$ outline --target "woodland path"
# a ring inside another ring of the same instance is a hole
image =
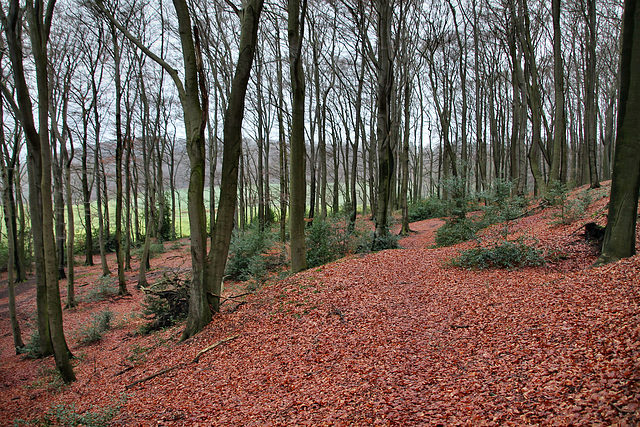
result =
[[[402,249],[349,257],[262,287],[236,310],[232,303],[201,334],[179,345],[180,326],[146,337],[133,336],[129,325],[111,332],[98,344],[74,349],[85,354],[76,369],[79,382],[54,392],[3,386],[0,407],[7,407],[6,416],[27,418],[23,405],[44,409],[51,403],[74,404],[77,412],[90,411],[95,406],[120,405],[120,412],[111,422],[116,425],[328,425],[613,425],[633,425],[640,422],[640,260],[638,256],[601,269],[583,270],[595,255],[571,233],[571,227],[551,227],[546,216],[539,214],[517,223],[512,232],[534,234],[542,245],[564,251],[557,264],[514,271],[492,270],[479,272],[447,267],[446,262],[461,248],[476,245],[469,243],[450,248],[432,248],[435,230],[443,221],[429,220],[411,224],[416,233],[401,240]],[[198,363],[190,363],[126,390],[125,386],[160,370],[192,360],[197,352],[220,339],[239,336],[204,355]],[[123,302],[136,303],[136,295]]]

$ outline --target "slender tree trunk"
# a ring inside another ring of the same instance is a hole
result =
[[[65,266],[65,250],[66,246],[64,212],[64,184],[62,160],[57,153],[57,146],[56,141],[54,138],[52,148],[53,149],[52,162],[53,187],[54,209],[54,223],[58,279],[66,279]]]
[[[377,35],[378,39],[377,76],[377,128],[376,132],[378,148],[378,186],[377,209],[375,224],[375,232],[374,247],[376,240],[383,239],[389,234],[388,225],[388,218],[392,179],[394,168],[394,157],[391,136],[391,100],[393,84],[393,66],[390,49],[392,9],[389,0],[376,0],[376,7],[378,15]]]
[[[238,195],[238,171],[239,161],[242,154],[242,140],[241,133],[244,114],[245,98],[255,52],[257,45],[257,33],[263,4],[263,0],[251,0],[245,5],[241,22],[241,32],[239,46],[240,55],[238,59],[224,122],[224,145],[220,196],[215,227],[214,243],[208,272],[207,291],[209,302],[214,312],[218,312],[220,308],[220,297],[224,272],[228,255],[230,242],[233,229]]]
[[[39,356],[47,356],[53,354],[53,348],[50,330],[47,299],[47,283],[45,275],[45,264],[43,236],[41,232],[43,226],[41,184],[42,166],[40,138],[36,130],[34,119],[32,114],[33,108],[24,72],[21,32],[23,26],[18,0],[12,0],[6,17],[4,8],[0,8],[0,16],[3,22],[14,76],[17,102],[22,113],[20,119],[27,142],[27,161],[29,185],[29,203],[31,218],[31,227],[33,231],[33,245],[36,276],[36,299],[38,332],[40,345]]]
[[[52,185],[51,166],[52,168],[51,148],[49,142],[48,124],[49,104],[48,74],[47,69],[48,64],[46,48],[53,12],[54,2],[48,4],[47,15],[44,15],[44,5],[40,4],[35,6],[28,0],[27,5],[27,17],[29,24],[32,48],[35,61],[38,92],[39,136],[40,141],[41,173],[40,179],[42,203],[42,229],[45,269],[45,277],[47,292],[47,312],[55,362],[58,369],[64,381],[68,383],[76,380],[70,361],[70,352],[63,332],[62,312],[58,281],[58,273],[53,221]]]
[[[97,132],[96,135],[96,145],[94,149],[94,174],[96,182],[96,201],[98,213],[99,225],[98,233],[99,241],[102,275],[105,276],[109,276],[110,274],[106,258],[106,251],[104,239],[105,231],[103,211],[103,204],[102,200],[103,196],[101,185],[101,173],[99,165],[101,157],[100,154],[100,147],[98,139],[99,137]]]
[[[409,225],[408,198],[409,164],[409,146],[410,124],[410,115],[411,93],[412,90],[410,80],[408,76],[408,69],[405,70],[404,95],[404,121],[403,142],[401,156],[402,178],[400,195],[401,199],[402,221],[400,235],[407,235],[411,231]]]
[[[295,273],[307,269],[304,227],[304,222],[306,194],[304,119],[305,82],[302,60],[302,45],[304,37],[304,23],[307,5],[307,0],[302,0],[302,9],[300,9],[300,0],[288,0],[288,31],[291,85],[293,95],[291,133],[290,142],[291,146],[290,189],[290,229],[291,271]]]
[[[597,76],[596,73],[596,9],[595,0],[586,0],[587,6],[587,32],[588,36],[587,45],[587,52],[585,80],[585,89],[586,93],[585,106],[585,138],[587,150],[588,162],[589,180],[591,188],[600,188],[597,167],[597,155],[596,151],[597,135],[596,83]]]
[[[14,168],[17,158],[15,155],[18,150],[17,144],[14,148],[14,156],[12,160],[7,156],[8,165],[5,162],[5,156],[8,152],[0,154],[0,171],[2,176],[3,190],[3,200],[4,216],[7,233],[8,252],[7,269],[7,285],[9,301],[9,311],[15,352],[19,354],[24,345],[18,320],[17,313],[15,295],[15,268],[16,222],[14,194],[13,193]],[[0,147],[6,147],[6,143],[4,131],[3,106],[0,101]]]
[[[552,152],[549,179],[550,183],[561,180],[562,154],[562,150],[566,150],[566,116],[564,92],[564,77],[562,53],[561,41],[560,18],[560,12],[561,0],[553,0],[552,5],[553,27],[554,32],[553,37],[554,67],[554,92],[555,106],[554,129]]]
[[[122,174],[122,162],[124,147],[124,143],[122,133],[121,107],[122,95],[121,74],[120,70],[121,64],[121,55],[115,26],[111,23],[111,32],[113,44],[114,67],[115,81],[115,115],[116,137],[115,165],[116,181],[116,215],[115,246],[117,262],[118,276],[118,295],[124,295],[128,294],[124,270],[124,254],[122,240],[123,189]]]
[[[84,213],[85,235],[85,265],[90,266],[94,266],[93,257],[93,241],[92,230],[91,207],[91,189],[92,185],[89,185],[88,170],[88,116],[90,113],[89,109],[85,109],[83,105],[82,123],[83,121],[82,148],[82,153],[81,157],[82,169],[81,179]]]

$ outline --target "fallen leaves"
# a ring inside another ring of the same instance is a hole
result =
[[[411,224],[415,232],[401,241],[404,249],[352,257],[264,286],[239,309],[218,314],[204,331],[186,342],[179,344],[180,325],[146,337],[132,336],[133,324],[109,332],[102,341],[82,350],[86,353],[76,366],[79,382],[54,392],[28,387],[38,366],[52,366],[52,361],[25,361],[4,355],[0,370],[2,425],[11,425],[14,418],[26,418],[34,407],[43,411],[52,404],[75,403],[79,412],[124,394],[127,384],[171,367],[178,367],[126,391],[126,402],[112,423],[120,425],[383,425],[637,425],[640,421],[640,255],[596,270],[584,270],[595,258],[592,248],[573,233],[577,226],[550,225],[545,210],[511,224],[512,234],[535,236],[539,248],[555,247],[565,255],[550,265],[513,271],[495,270],[479,272],[443,267],[445,261],[473,243],[432,250],[434,231],[442,221],[432,220]],[[120,316],[138,309],[136,292],[131,300],[117,300]],[[217,349],[193,364],[201,350],[213,346]],[[8,366],[23,377],[11,377]],[[233,345],[218,344],[233,338]],[[231,288],[229,296],[242,291]]]

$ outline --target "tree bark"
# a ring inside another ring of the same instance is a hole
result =
[[[290,144],[291,148],[290,169],[290,236],[291,266],[292,274],[307,269],[304,224],[306,197],[306,178],[304,126],[304,120],[305,82],[302,61],[302,44],[304,36],[304,22],[308,0],[302,0],[302,10],[300,6],[300,0],[288,0],[288,32],[291,84],[291,89],[293,94]]]
[[[19,151],[19,145],[15,145],[13,151],[13,156],[9,156],[4,130],[4,118],[3,103],[0,101],[0,145],[4,152],[0,154],[0,172],[2,176],[4,218],[7,231],[8,254],[7,267],[7,286],[8,290],[10,318],[15,351],[17,355],[24,346],[17,314],[15,295],[15,258],[16,253],[15,249],[17,229],[16,225],[15,204],[13,188],[14,174],[14,169]]]
[[[596,97],[596,11],[595,0],[586,0],[587,6],[587,33],[588,37],[586,49],[587,56],[586,60],[585,85],[585,131],[586,153],[588,160],[588,168],[590,187],[595,189],[600,187],[597,168],[597,149],[596,145],[597,141],[597,120]]]
[[[376,133],[378,149],[378,186],[377,209],[375,224],[375,241],[387,237],[389,233],[388,226],[388,217],[392,178],[394,167],[394,157],[391,136],[391,116],[390,112],[393,81],[393,66],[390,49],[391,27],[392,12],[389,0],[376,0],[376,6],[378,17],[377,35],[378,39],[377,66],[377,124]]]
[[[116,215],[115,246],[117,262],[118,276],[118,295],[125,295],[128,293],[124,271],[124,255],[122,241],[123,187],[122,172],[122,165],[124,146],[122,131],[121,104],[122,100],[121,68],[121,56],[117,33],[115,26],[111,23],[111,33],[113,44],[114,70],[115,78],[115,115],[116,137],[115,165],[116,181]]]
[[[622,42],[621,51],[619,105],[617,124],[617,132],[608,220],[603,243],[602,254],[593,266],[598,266],[634,255],[636,243],[636,226],[638,206],[638,195],[640,187],[640,27],[640,10],[637,0],[625,0],[624,5]]]
[[[245,97],[246,93],[257,43],[257,35],[260,15],[262,10],[263,0],[251,0],[246,3],[241,15],[241,30],[239,46],[239,54],[224,122],[224,139],[222,171],[219,201],[216,220],[214,240],[209,267],[207,285],[208,301],[214,312],[219,312],[223,278],[226,265],[231,237],[234,226],[238,195],[238,169],[240,158],[242,154],[242,124],[244,116]]]
[[[561,180],[562,158],[562,153],[566,145],[566,116],[564,90],[564,77],[562,53],[561,40],[560,18],[561,13],[560,8],[561,4],[561,0],[553,0],[552,5],[553,29],[554,76],[554,93],[555,105],[554,130],[552,152],[549,179],[549,183]]]

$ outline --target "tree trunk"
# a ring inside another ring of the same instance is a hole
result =
[[[55,236],[56,252],[58,276],[60,280],[66,278],[65,267],[65,250],[66,246],[64,212],[64,184],[62,160],[57,153],[57,147],[56,140],[53,139],[52,151],[53,149],[52,162],[53,186],[54,210],[54,222]]]
[[[242,11],[239,49],[241,53],[238,59],[224,122],[224,141],[222,171],[219,202],[215,227],[214,243],[209,266],[207,285],[207,292],[212,310],[217,313],[220,309],[220,299],[222,288],[222,282],[226,265],[231,237],[234,226],[238,194],[238,169],[240,158],[242,154],[242,125],[244,114],[245,98],[255,52],[257,45],[257,33],[263,4],[263,0],[250,0]]]
[[[123,188],[122,175],[122,163],[124,144],[122,133],[121,104],[122,96],[121,73],[120,69],[121,65],[121,55],[115,26],[111,23],[111,32],[113,44],[114,67],[115,81],[115,115],[116,137],[115,165],[116,181],[116,218],[115,241],[118,275],[118,295],[124,295],[128,294],[124,270],[124,255],[122,241]]]
[[[304,23],[307,5],[307,0],[302,0],[302,10],[300,10],[300,0],[288,0],[288,31],[291,85],[291,89],[293,94],[290,145],[291,143],[290,186],[290,234],[291,270],[293,274],[307,269],[305,241],[304,221],[306,198],[306,178],[304,124],[305,81],[302,60],[302,47],[304,32]]]
[[[98,211],[99,227],[98,232],[100,252],[102,275],[106,277],[110,275],[110,270],[109,270],[106,258],[106,251],[104,239],[105,232],[102,197],[103,197],[101,182],[101,173],[99,165],[101,157],[100,154],[99,133],[96,133],[96,144],[94,150],[94,173],[96,184],[96,202]],[[95,126],[99,129],[99,125]]]
[[[66,144],[61,146],[62,156],[65,166],[65,185],[67,212],[67,225],[68,229],[67,238],[67,294],[66,308],[76,307],[77,303],[75,299],[75,292],[74,255],[74,251],[75,231],[72,192],[71,179],[71,165],[73,158],[73,145],[70,139],[71,153],[69,154],[66,148]],[[69,132],[66,133],[70,136]]]
[[[613,171],[610,205],[602,252],[594,267],[634,255],[636,243],[636,226],[638,206],[638,196],[640,185],[640,28],[636,28],[640,22],[640,11],[637,0],[625,0],[624,5],[622,43],[621,50],[619,103],[616,144]]]
[[[566,116],[564,90],[564,77],[562,53],[561,41],[560,18],[560,12],[561,0],[553,0],[552,5],[553,27],[554,79],[554,92],[555,106],[554,129],[552,152],[549,179],[549,183],[561,180],[562,156],[563,150],[566,150]]]
[[[587,56],[587,68],[585,74],[585,139],[587,150],[588,162],[589,180],[591,188],[599,188],[600,186],[598,175],[596,158],[597,128],[596,89],[596,9],[595,0],[586,0],[587,4],[587,31],[588,37],[586,50]]]
[[[58,270],[54,235],[51,170],[52,163],[48,129],[49,99],[48,76],[47,68],[48,64],[46,46],[50,30],[50,25],[53,13],[54,1],[48,4],[46,16],[44,12],[44,5],[40,4],[35,5],[28,0],[27,5],[27,18],[29,23],[31,43],[35,62],[38,93],[39,132],[39,147],[34,146],[33,154],[39,153],[41,160],[40,178],[42,207],[42,234],[45,269],[45,279],[47,291],[47,312],[55,362],[58,369],[64,381],[68,383],[76,380],[70,361],[70,353],[63,331],[62,313],[58,280]]]
[[[81,179],[84,214],[85,234],[85,265],[90,266],[94,266],[93,257],[93,241],[92,230],[91,207],[91,187],[94,185],[89,185],[88,172],[88,119],[89,109],[85,110],[83,105],[83,110],[82,119],[83,123],[82,146],[82,153],[81,157],[82,169]]]
[[[9,302],[9,310],[15,351],[18,355],[24,346],[17,316],[15,293],[15,264],[16,224],[15,205],[13,189],[14,171],[13,169],[17,159],[18,145],[14,146],[14,154],[13,158],[9,158],[4,132],[3,107],[2,102],[0,102],[0,146],[6,151],[0,155],[0,171],[2,176],[3,190],[3,203],[5,224],[7,229],[8,256],[7,265],[7,283]]]
[[[375,224],[375,233],[374,246],[376,241],[387,237],[389,233],[388,226],[388,215],[391,190],[392,177],[394,169],[394,158],[391,137],[391,119],[390,112],[393,81],[393,66],[390,49],[392,11],[389,0],[376,0],[376,6],[378,17],[377,35],[378,39],[377,74],[377,126],[376,133],[378,149],[378,186],[377,209]]]

